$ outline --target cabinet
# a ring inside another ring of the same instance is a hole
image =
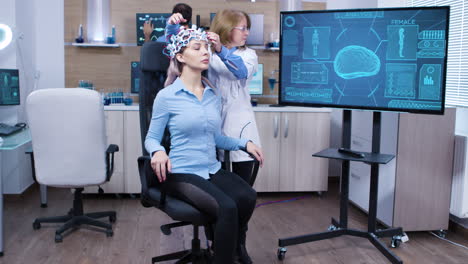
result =
[[[330,132],[330,110],[319,110],[308,112],[299,112],[273,111],[268,107],[255,107],[255,114],[265,157],[265,166],[259,170],[255,186],[256,190],[260,192],[322,191],[327,191],[328,169],[328,160],[312,157],[312,154],[328,147]],[[142,154],[141,145],[138,106],[124,107],[105,107],[106,128],[108,143],[118,144],[120,149],[115,155],[115,163],[114,172],[110,182],[106,183],[101,186],[106,193],[140,193],[141,187],[136,159]],[[97,193],[97,187],[87,187],[84,192]]]
[[[114,171],[110,181],[101,186],[105,193],[139,193],[141,188],[137,164],[137,159],[142,153],[141,149],[139,115],[138,108],[135,110],[109,110],[105,111],[106,132],[108,144],[117,144],[120,150],[114,154]],[[98,188],[94,186],[85,188],[85,193],[96,193]]]
[[[454,137],[455,109],[448,108],[443,116],[400,113],[382,113],[381,153],[396,155],[394,160],[385,165],[379,165],[379,184],[377,218],[387,226],[402,227],[404,231],[414,231],[448,229],[448,225],[453,155]],[[356,205],[367,212],[368,208],[370,175],[370,166],[359,162],[350,162],[350,181],[349,198]],[[371,152],[372,122],[372,112],[353,111],[351,147],[354,150]]]
[[[263,151],[265,155],[265,163],[263,168],[260,168],[254,187],[258,192],[284,192],[307,191],[327,191],[328,167],[328,160],[314,157],[312,157],[312,154],[329,147],[330,125],[330,111],[324,111],[311,112],[261,111],[256,108],[255,113],[257,125],[259,132]]]

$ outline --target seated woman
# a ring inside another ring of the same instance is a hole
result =
[[[208,41],[205,32],[195,28],[189,29],[181,29],[178,34],[172,36],[166,50],[171,59],[165,88],[159,92],[154,101],[152,118],[145,142],[146,150],[152,155],[151,165],[161,183],[165,180],[165,187],[168,193],[191,204],[203,212],[215,219],[214,241],[215,249],[213,263],[225,264],[234,263],[236,250],[239,259],[246,259],[245,250],[240,250],[237,239],[245,229],[254,209],[256,200],[256,192],[240,177],[232,173],[222,170],[220,162],[216,158],[216,147],[229,150],[235,150],[244,149],[263,164],[263,154],[260,148],[247,139],[237,139],[223,136],[221,132],[221,100],[215,89],[208,80],[202,77],[202,71],[207,70],[209,65]],[[167,126],[171,136],[171,148],[169,158],[160,143]]]

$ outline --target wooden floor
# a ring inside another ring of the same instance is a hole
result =
[[[160,224],[172,222],[165,214],[154,208],[145,208],[141,206],[138,199],[127,196],[117,197],[111,194],[99,199],[93,196],[87,196],[84,203],[86,212],[112,209],[117,211],[117,221],[114,226],[114,236],[109,238],[103,233],[88,229],[79,229],[65,236],[62,243],[54,243],[54,229],[59,225],[45,225],[39,230],[32,230],[32,222],[35,217],[60,215],[68,211],[72,203],[72,196],[69,191],[61,189],[49,189],[48,208],[40,208],[38,186],[33,186],[24,195],[6,195],[4,217],[4,256],[0,258],[0,263],[11,264],[33,263],[42,264],[107,264],[150,263],[151,257],[189,247],[191,236],[190,227],[179,228],[170,236],[163,235],[159,229]],[[295,201],[267,204],[256,209],[249,226],[247,246],[254,263],[295,263],[299,264],[316,263],[332,264],[336,263],[361,264],[389,263],[384,256],[365,239],[347,236],[288,247],[286,258],[282,261],[277,260],[276,253],[279,238],[309,233],[325,231],[330,223],[330,217],[338,215],[338,200],[337,183],[331,183],[329,192],[320,197],[313,193],[301,194],[264,194],[259,196],[258,204],[298,197],[303,198]],[[468,263],[468,250],[450,244],[431,235],[427,232],[410,232],[410,241],[393,250],[405,263],[442,264],[455,263],[464,264]],[[355,208],[350,209],[350,228],[365,229],[367,221],[366,216]],[[447,238],[468,247],[468,240],[456,234],[448,232]],[[384,239],[385,243],[389,244],[389,239]]]

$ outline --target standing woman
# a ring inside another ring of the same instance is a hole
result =
[[[253,110],[251,104],[251,99],[247,85],[251,80],[258,67],[258,58],[255,51],[245,46],[246,40],[249,34],[251,25],[250,18],[245,12],[236,10],[224,10],[217,13],[212,23],[208,37],[213,45],[214,51],[208,72],[208,78],[219,90],[222,97],[222,130],[225,135],[236,138],[246,138],[251,140],[256,144],[260,146],[260,140]],[[248,182],[254,163],[253,159],[246,153],[241,151],[231,152],[231,161],[233,161],[233,172],[239,175]]]
[[[262,165],[263,159],[262,151],[253,143],[245,139],[233,138],[222,135],[221,130],[221,117],[220,113],[221,101],[210,83],[202,77],[202,71],[208,69],[210,60],[209,47],[205,32],[199,30],[182,28],[177,34],[172,36],[167,48],[168,54],[171,58],[166,85],[156,96],[150,126],[145,141],[145,147],[151,155],[151,165],[160,182],[165,182],[164,187],[168,193],[191,204],[215,220],[214,239],[214,264],[229,264],[234,263],[237,244],[237,239],[243,231],[238,226],[246,226],[254,210],[256,199],[256,192],[245,182],[235,174],[223,170],[220,163],[216,158],[216,147],[231,150],[243,149],[256,157]],[[168,157],[161,142],[166,126],[169,130],[171,150]]]
[[[250,30],[251,24],[249,16],[243,11],[227,9],[217,13],[212,23],[208,34],[208,38],[211,42],[214,50],[210,63],[208,74],[208,78],[220,92],[222,99],[222,130],[225,135],[230,137],[248,139],[252,140],[256,145],[260,146],[260,139],[251,102],[248,85],[257,69],[258,65],[258,58],[255,51],[245,46]],[[233,172],[241,177],[248,183],[254,166],[254,161],[247,153],[240,151],[230,151],[230,158],[232,164]],[[252,262],[246,251],[246,236],[247,226],[239,226],[244,230],[239,238],[238,252],[241,262],[246,264]],[[224,153],[219,153],[222,158]]]

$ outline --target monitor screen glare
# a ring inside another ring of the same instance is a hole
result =
[[[19,75],[18,70],[14,69],[0,69],[0,105],[20,105],[20,94],[19,79]]]
[[[417,8],[398,8],[342,10],[281,12],[280,87],[279,104],[310,106],[409,112],[436,114],[442,114],[444,110],[449,7],[421,7]]]

